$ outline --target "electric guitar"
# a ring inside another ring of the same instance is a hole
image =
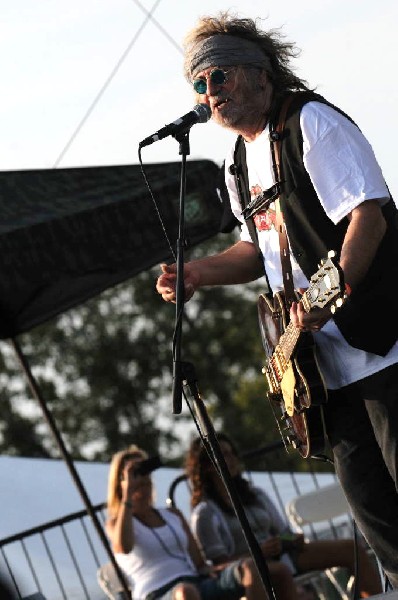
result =
[[[286,447],[289,443],[305,458],[324,453],[325,440],[322,405],[327,402],[327,391],[317,362],[313,337],[311,333],[303,332],[289,321],[289,315],[282,293],[275,293],[272,304],[265,295],[260,295],[258,302],[259,323],[263,343],[267,358],[266,363],[262,370],[269,386],[267,395],[275,414],[275,406],[280,408],[282,416],[276,418],[281,435]],[[342,272],[335,258],[335,253],[330,251],[327,259],[322,261],[319,270],[312,277],[308,288],[299,301],[307,313],[314,308],[322,308],[330,306],[332,312],[342,305],[346,297]]]

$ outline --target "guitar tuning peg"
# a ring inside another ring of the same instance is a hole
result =
[[[336,252],[334,250],[330,250],[328,253],[328,257],[331,258],[335,258],[336,256]]]
[[[335,315],[336,309],[336,307],[333,303],[330,307],[330,309],[333,315],[334,313]]]
[[[340,308],[343,304],[343,300],[342,298],[338,298],[336,301],[335,306],[336,304],[336,308]]]

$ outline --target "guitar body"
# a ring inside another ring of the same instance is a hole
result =
[[[290,444],[305,458],[323,453],[325,445],[322,405],[327,401],[327,392],[316,361],[313,338],[309,333],[301,334],[291,358],[288,363],[284,363],[284,358],[278,350],[281,337],[285,332],[288,324],[288,314],[286,310],[282,294],[278,293],[274,296],[273,305],[266,296],[261,295],[258,304],[260,329],[267,360],[263,370],[268,382],[268,398],[274,408],[281,410],[281,415],[277,420],[279,429],[284,441]]]
[[[324,431],[323,406],[327,400],[327,392],[317,362],[313,337],[311,333],[304,333],[290,321],[282,293],[276,293],[272,303],[265,295],[261,295],[258,302],[259,324],[266,356],[266,363],[263,369],[268,385],[267,394],[273,408],[277,406],[281,411],[281,417],[277,419],[279,430],[286,447],[288,442],[305,458],[324,453],[325,440]],[[329,307],[332,313],[341,306],[346,298],[343,273],[334,252],[330,251],[327,258],[322,260],[318,270],[311,278],[308,287],[298,301],[306,313],[316,308],[322,309]]]

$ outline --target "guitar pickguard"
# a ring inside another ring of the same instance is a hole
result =
[[[295,396],[296,380],[292,362],[290,361],[288,366],[284,374],[280,383],[280,386],[287,414],[291,417],[293,416],[295,409]]]

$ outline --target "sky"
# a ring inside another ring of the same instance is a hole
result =
[[[0,157],[0,169],[6,170],[138,163],[138,142],[191,110],[195,102],[190,87],[183,77],[181,43],[186,32],[194,26],[199,16],[229,9],[240,15],[263,19],[262,25],[266,29],[281,27],[287,39],[296,43],[302,53],[293,63],[296,71],[321,93],[351,115],[371,142],[393,195],[398,196],[398,179],[393,142],[398,133],[396,110],[398,97],[396,24],[398,20],[398,5],[395,0],[273,0],[267,2],[256,0],[203,0],[199,3],[180,0],[67,0],[0,0],[1,10],[0,39],[0,71],[2,75]],[[205,158],[221,163],[233,139],[233,134],[210,122],[194,125],[190,135],[190,159]],[[180,161],[178,143],[171,137],[143,149],[143,163]]]

